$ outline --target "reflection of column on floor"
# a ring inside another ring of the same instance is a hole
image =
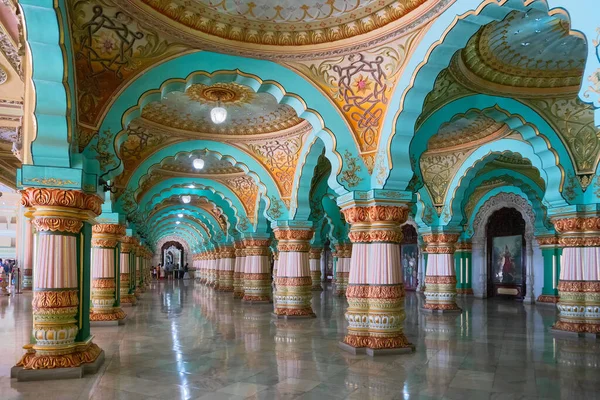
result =
[[[460,311],[460,309],[456,304],[456,278],[454,264],[454,256],[455,244],[459,237],[459,233],[431,233],[433,234],[423,235],[423,240],[426,244],[427,259],[425,288],[425,293],[426,303],[423,308],[428,310],[437,311]]]
[[[269,243],[270,245],[270,238],[252,238],[250,239],[244,239],[245,272],[244,273],[244,292],[243,301],[248,302],[272,302],[270,261],[269,257],[270,253]]]
[[[321,281],[321,277],[320,260],[323,249],[319,247],[311,247],[309,254],[309,259],[310,269],[312,284],[312,291],[322,291]]]
[[[225,292],[233,292],[233,287],[235,255],[235,250],[233,246],[223,246],[220,253],[219,278],[219,290]]]
[[[206,285],[208,282],[208,256],[207,251],[205,251],[199,254],[199,263],[201,274],[201,284]]]
[[[283,226],[275,228],[274,232],[278,243],[279,256],[278,275],[276,281],[276,305],[274,313],[279,316],[310,317],[316,317],[311,307],[312,297],[312,280],[310,276],[309,257],[310,241],[313,237],[313,229],[298,229]]]
[[[559,236],[559,245],[563,247],[560,274],[560,280],[558,284],[559,298],[558,306],[559,313],[558,320],[552,329],[583,334],[600,334],[600,216],[587,216],[553,219],[552,221]]]
[[[553,235],[546,236],[540,236],[536,237],[542,253],[543,261],[543,285],[542,292],[536,301],[540,303],[557,303],[559,299],[558,292],[558,283],[560,267],[560,262],[562,253],[562,249],[559,245],[557,236]]]
[[[240,298],[240,299],[244,297],[244,281],[245,265],[244,248],[243,241],[236,241],[234,244],[235,252],[234,275],[234,292],[233,294],[234,298]]]
[[[277,363],[277,370],[278,376],[284,379],[291,378],[300,378],[302,363],[307,355],[306,347],[301,344],[311,338],[306,333],[306,326],[304,322],[293,320],[278,320],[274,322],[276,330],[274,338],[275,344],[275,352]]]
[[[120,294],[121,304],[125,306],[130,305],[135,305],[137,300],[132,291],[131,276],[131,272],[132,268],[131,263],[132,239],[131,237],[124,236],[121,238],[120,267]]]
[[[216,267],[217,259],[216,250],[209,250],[207,254],[207,286],[214,287],[216,282]]]
[[[38,234],[34,271],[34,291],[32,303],[33,315],[33,344],[25,346],[27,352],[16,365],[27,370],[79,367],[83,364],[95,362],[102,350],[92,342],[89,329],[90,268],[84,256],[78,254],[79,249],[89,249],[91,237],[91,227],[88,221],[101,213],[102,198],[72,190],[28,188],[23,191],[22,203],[28,208]]]
[[[555,338],[553,347],[554,353],[554,359],[547,360],[551,363],[555,360],[558,364],[570,367],[593,368],[600,368],[600,342],[585,340],[574,340]],[[590,387],[589,397],[583,398],[593,398],[597,396],[597,388]]]
[[[346,295],[349,303],[346,318],[349,324],[348,333],[344,339],[345,345],[352,349],[365,348],[370,355],[380,350],[395,350],[399,352],[412,351],[413,346],[407,340],[403,332],[403,323],[405,319],[404,304],[404,290],[400,268],[400,243],[402,239],[400,225],[406,221],[408,214],[408,207],[381,205],[359,206],[352,203],[341,208],[345,219],[351,226],[349,237],[353,243],[348,287]]]
[[[116,290],[120,284],[120,267],[116,261],[120,259],[117,255],[118,250],[117,245],[119,241],[125,234],[125,226],[116,224],[97,224],[92,229],[92,249],[91,253],[92,269],[92,290],[91,297],[92,307],[90,313],[90,321],[117,321],[125,319],[126,315],[121,309],[120,304],[120,292]]]
[[[458,282],[456,288],[457,294],[464,295],[473,295],[472,282],[472,244],[468,241],[461,241],[455,244],[454,264]]]

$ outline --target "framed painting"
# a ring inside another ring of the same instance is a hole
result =
[[[523,284],[523,235],[513,235],[511,236],[503,236],[493,237],[492,244],[492,281],[494,284],[519,285]]]
[[[418,283],[417,277],[418,277],[418,244],[402,244],[401,247],[401,261],[403,276],[404,285],[406,290],[416,290]]]

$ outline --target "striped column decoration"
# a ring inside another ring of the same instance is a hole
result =
[[[339,296],[345,296],[348,285],[350,269],[350,265],[352,252],[352,243],[341,243],[336,246],[337,261],[336,280],[336,294]]]
[[[125,234],[125,226],[116,224],[97,224],[92,229],[92,288],[91,299],[92,305],[90,313],[90,321],[97,322],[122,321],[126,318],[126,314],[121,310],[120,303],[120,293],[117,289],[120,285],[120,272],[119,259],[120,257],[117,246],[119,241]]]
[[[322,291],[323,289],[321,283],[321,269],[320,262],[321,256],[323,249],[316,247],[311,247],[309,254],[309,265],[312,283],[312,291]]]
[[[218,250],[217,249],[209,251],[208,256],[208,277],[207,286],[214,288],[217,283],[217,268],[218,258],[217,254]]]
[[[244,283],[245,263],[244,246],[242,241],[238,241],[234,243],[235,252],[234,275],[234,282],[233,284],[234,288],[233,297],[242,299],[244,296]]]
[[[456,305],[456,290],[457,282],[454,263],[455,244],[457,243],[459,237],[459,233],[434,233],[427,235],[423,235],[422,239],[425,244],[425,251],[428,255],[427,260],[425,283],[426,288],[424,293],[426,302],[422,310],[433,312],[459,312],[463,311]]]
[[[136,305],[137,300],[131,289],[131,266],[130,259],[131,261],[132,244],[133,242],[131,237],[124,236],[121,238],[120,265],[120,301],[122,306],[131,306]]]
[[[25,374],[26,370],[36,370],[79,367],[83,364],[93,363],[102,355],[102,351],[92,340],[89,329],[89,288],[90,276],[85,253],[90,251],[91,227],[94,218],[101,213],[102,198],[78,191],[46,188],[28,188],[22,191],[22,205],[27,208],[37,232],[37,244],[34,271],[34,290],[32,303],[33,321],[32,337],[33,343],[25,346],[26,353],[16,365],[16,369],[12,371],[14,377],[27,380],[26,375],[30,375],[32,379],[48,379],[47,375],[34,377],[33,373]]]
[[[201,253],[200,253],[198,257],[198,263],[200,270],[200,283],[204,285],[208,284],[207,283],[207,252],[205,251]]]
[[[259,238],[243,239],[245,260],[244,261],[244,273],[243,277],[244,281],[243,285],[244,291],[243,302],[266,303],[272,302],[270,261],[269,258],[270,251],[269,246],[270,240]]]
[[[288,227],[277,227],[274,232],[275,237],[278,241],[279,259],[276,283],[276,303],[274,314],[279,317],[301,317],[308,318],[316,316],[312,309],[312,280],[310,274],[309,259],[310,241],[313,237],[313,229],[295,229]]]
[[[557,306],[559,312],[558,319],[552,329],[556,331],[563,331],[575,333],[579,335],[591,334],[596,335],[600,334],[600,216],[584,216],[580,217],[560,218],[551,220],[559,236],[558,244],[563,247],[560,263],[560,273],[558,285],[559,299]]]
[[[402,239],[400,225],[406,221],[408,216],[408,208],[403,206],[374,205],[357,206],[341,209],[346,221],[352,225],[349,235],[352,245],[348,284],[346,295],[349,305],[346,315],[349,324],[348,333],[340,345],[344,349],[355,353],[362,348],[371,356],[381,352],[394,352],[401,353],[413,351],[414,347],[408,341],[403,332],[403,323],[405,319],[404,304],[404,289],[400,264],[400,243]]]
[[[235,254],[235,250],[233,246],[226,246],[221,248],[220,253],[219,283],[218,287],[220,291],[227,292],[233,292],[234,288],[233,286],[234,274]]]
[[[214,269],[213,288],[218,291],[219,289],[222,258],[222,248],[217,248],[214,252]]]
[[[22,288],[27,291],[32,290],[32,286],[33,284],[32,280],[33,270],[32,268],[33,264],[33,234],[32,221],[28,218],[24,218],[25,232],[25,244],[24,248],[23,271]]]

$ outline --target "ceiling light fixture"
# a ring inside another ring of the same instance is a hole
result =
[[[194,168],[199,170],[203,168],[205,164],[204,160],[200,158],[197,158],[193,160],[193,166]]]
[[[194,184],[190,184],[188,187],[188,188],[193,189],[195,189],[195,185]]]
[[[185,195],[181,196],[181,199],[183,203],[187,204],[191,202],[191,196],[189,195]]]
[[[178,218],[183,218],[183,214],[182,213],[178,213],[180,214],[177,214]]]
[[[176,224],[179,225],[180,223],[180,221],[176,221]]]
[[[217,124],[221,124],[222,123],[226,120],[227,116],[227,111],[223,106],[222,108],[221,99],[219,95],[217,103],[217,106],[211,109],[210,114],[211,119],[213,123]]]

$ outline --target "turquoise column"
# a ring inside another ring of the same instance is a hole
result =
[[[473,295],[472,284],[472,248],[470,242],[459,242],[456,246],[456,250],[454,255],[455,269],[457,280],[457,294],[466,295]]]
[[[562,254],[562,249],[558,243],[558,237],[554,236],[538,236],[537,238],[543,257],[543,283],[542,294],[538,297],[537,302],[546,303],[557,303],[559,299],[558,284],[560,273],[560,262]]]

